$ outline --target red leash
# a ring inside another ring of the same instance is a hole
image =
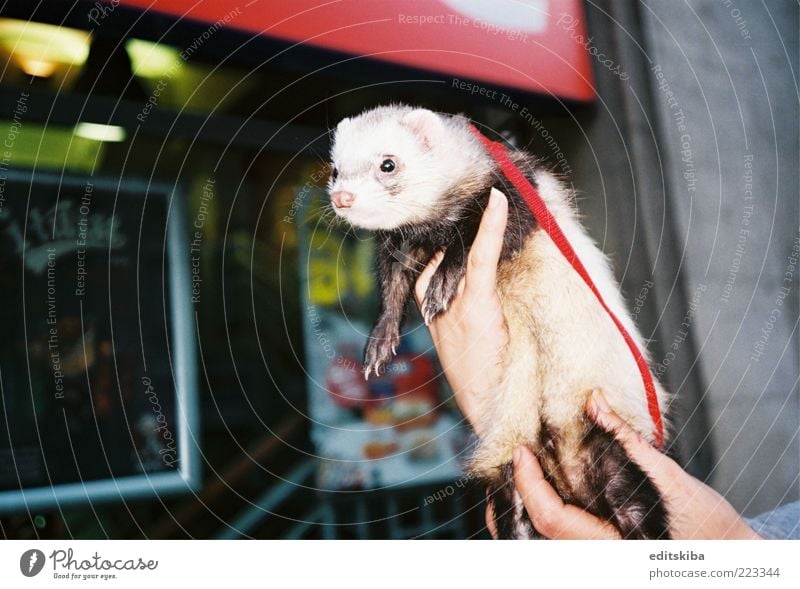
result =
[[[511,160],[506,149],[501,143],[492,141],[486,137],[470,123],[469,128],[475,136],[479,138],[488,152],[500,167],[503,173],[524,198],[538,224],[541,226],[590,289],[616,326],[625,341],[635,360],[644,384],[649,412],[655,427],[653,434],[656,446],[660,448],[663,444],[663,423],[652,376],[646,361],[633,339],[623,325],[609,308],[577,255],[553,216],[548,209],[538,192]]]

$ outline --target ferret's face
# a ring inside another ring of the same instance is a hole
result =
[[[442,120],[434,113],[423,109],[401,110],[391,107],[381,107],[350,119],[344,119],[335,130],[332,152],[333,169],[328,186],[334,212],[355,226],[371,230],[391,230],[404,225],[419,223],[434,216],[443,191],[447,188],[448,176],[443,172],[441,159],[437,157],[436,139],[443,131]]]

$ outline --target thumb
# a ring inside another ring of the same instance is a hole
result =
[[[483,215],[477,234],[469,253],[465,281],[465,292],[474,294],[493,293],[496,288],[496,271],[502,250],[508,214],[508,203],[506,195],[492,187],[487,208]]]
[[[613,435],[623,447],[630,458],[650,476],[658,488],[663,492],[671,488],[678,473],[684,474],[683,469],[675,462],[667,456],[656,449],[640,434],[614,412],[599,389],[594,389],[586,405],[587,414],[600,427]]]

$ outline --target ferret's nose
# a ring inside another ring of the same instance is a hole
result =
[[[356,197],[353,193],[346,191],[339,190],[341,191],[336,191],[331,194],[331,198],[333,202],[337,208],[347,208],[351,207]]]

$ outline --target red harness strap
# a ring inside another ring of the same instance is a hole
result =
[[[590,289],[618,329],[635,360],[643,381],[647,398],[648,410],[654,424],[654,440],[657,447],[663,446],[663,423],[652,376],[646,361],[633,339],[614,313],[608,307],[584,266],[537,191],[511,160],[505,148],[501,143],[491,141],[471,124],[470,129],[481,141],[488,152],[500,167],[503,173],[524,198],[538,224],[540,225]]]

